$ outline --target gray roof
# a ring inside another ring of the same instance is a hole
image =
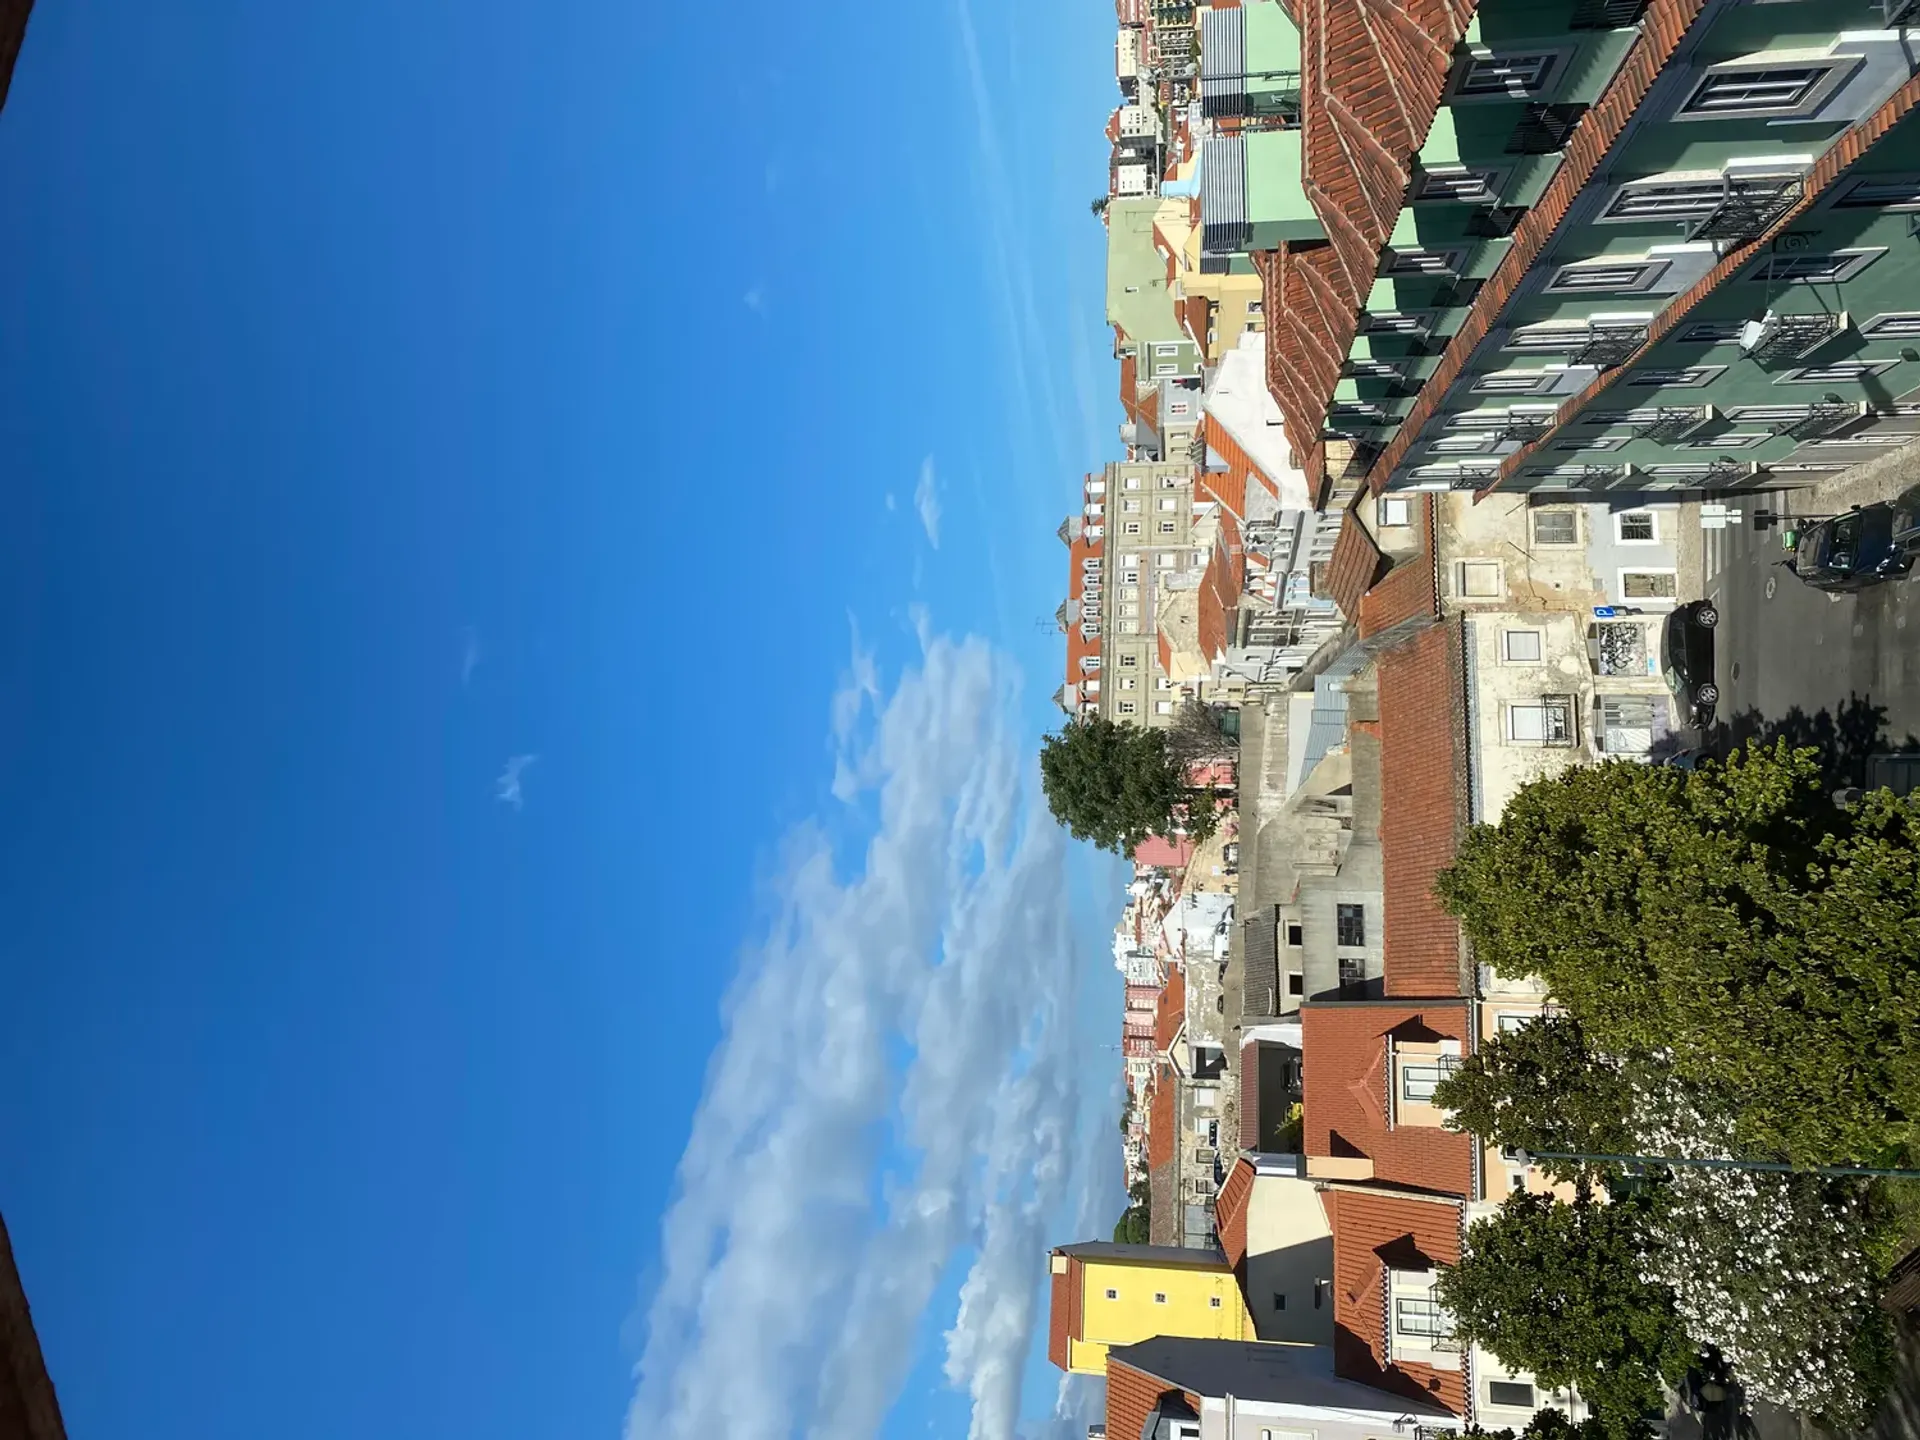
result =
[[[1166,1265],[1221,1266],[1225,1264],[1224,1254],[1218,1250],[1176,1246],[1130,1244],[1118,1242],[1092,1241],[1058,1247],[1055,1253],[1085,1260],[1132,1260]]]
[[[1452,1421],[1452,1414],[1442,1407],[1336,1376],[1332,1371],[1331,1347],[1166,1337],[1161,1337],[1110,1350],[1108,1356],[1169,1386],[1206,1397],[1234,1396],[1241,1400],[1319,1406]]]
[[[1314,698],[1305,745],[1300,778],[1304,781],[1329,751],[1346,743],[1348,719],[1348,698],[1344,684],[1365,667],[1370,657],[1358,646],[1353,646],[1339,656],[1314,678]]]

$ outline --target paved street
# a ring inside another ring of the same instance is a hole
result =
[[[1748,500],[1737,527],[1699,531],[1701,592],[1718,604],[1722,617],[1717,638],[1717,678],[1722,694],[1714,747],[1736,744],[1753,734],[1784,734],[1797,743],[1820,745],[1836,773],[1852,774],[1866,753],[1920,744],[1920,726],[1920,574],[1837,598],[1804,586],[1785,566],[1779,530],[1755,531],[1747,514],[1756,502]],[[1785,495],[1771,502],[1783,510],[1809,507],[1808,495]]]

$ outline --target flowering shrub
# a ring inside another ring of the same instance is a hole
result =
[[[1678,1319],[1695,1342],[1718,1349],[1750,1396],[1823,1417],[1843,1427],[1865,1423],[1884,1383],[1877,1360],[1885,1321],[1877,1306],[1874,1270],[1867,1254],[1866,1187],[1861,1183],[1802,1174],[1674,1167],[1657,1204],[1648,1208],[1648,1242],[1640,1278],[1671,1290]],[[1732,1116],[1676,1084],[1639,1088],[1636,1120],[1640,1153],[1728,1159],[1733,1135]]]

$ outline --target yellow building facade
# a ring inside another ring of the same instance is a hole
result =
[[[1232,1268],[1218,1252],[1152,1246],[1097,1242],[1058,1248],[1050,1256],[1051,1278],[1050,1359],[1070,1373],[1105,1375],[1107,1349],[1163,1336],[1206,1339],[1255,1340],[1254,1326]]]

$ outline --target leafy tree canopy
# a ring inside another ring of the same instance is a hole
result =
[[[1588,1047],[1613,1058],[1657,1057],[1685,1081],[1733,1097],[1742,1150],[1813,1164],[1896,1154],[1920,1110],[1920,804],[1877,791],[1848,811],[1830,803],[1812,750],[1791,751],[1782,743],[1694,771],[1621,763],[1575,768],[1521,789],[1495,826],[1475,826],[1437,889],[1485,962],[1504,976],[1536,975],[1581,1026]]]
[[[1076,719],[1044,739],[1040,759],[1043,788],[1054,817],[1076,837],[1127,856],[1149,837],[1183,828],[1196,842],[1212,833],[1218,818],[1210,791],[1189,789],[1186,769],[1171,753],[1163,731],[1093,717]]]
[[[1114,1227],[1113,1240],[1120,1243],[1143,1244],[1150,1243],[1151,1228],[1150,1213],[1145,1205],[1135,1205],[1128,1208]]]
[[[1553,1014],[1492,1037],[1439,1084],[1434,1101],[1450,1113],[1449,1127],[1470,1132],[1492,1143],[1529,1150],[1611,1154],[1633,1153],[1634,1141],[1629,1121],[1634,1095],[1618,1063],[1590,1052],[1580,1022],[1567,1014]],[[1542,1159],[1540,1165],[1559,1178],[1572,1179],[1585,1167],[1576,1162]]]
[[[1552,1390],[1574,1385],[1609,1425],[1629,1425],[1663,1407],[1662,1379],[1683,1376],[1693,1353],[1676,1319],[1671,1295],[1662,1287],[1639,1281],[1640,1217],[1635,1199],[1599,1204],[1583,1191],[1572,1204],[1525,1192],[1510,1193],[1497,1213],[1475,1222],[1468,1230],[1460,1264],[1443,1270],[1437,1283],[1439,1297],[1455,1318],[1457,1333],[1488,1348],[1510,1367],[1533,1370],[1540,1384]]]
[[[1593,1414],[1576,1424],[1558,1409],[1544,1408],[1536,1412],[1519,1434],[1522,1440],[1652,1440],[1654,1432],[1650,1424],[1638,1417],[1625,1422]],[[1514,1440],[1515,1432],[1508,1428],[1490,1432],[1472,1426],[1462,1432],[1462,1440]]]

